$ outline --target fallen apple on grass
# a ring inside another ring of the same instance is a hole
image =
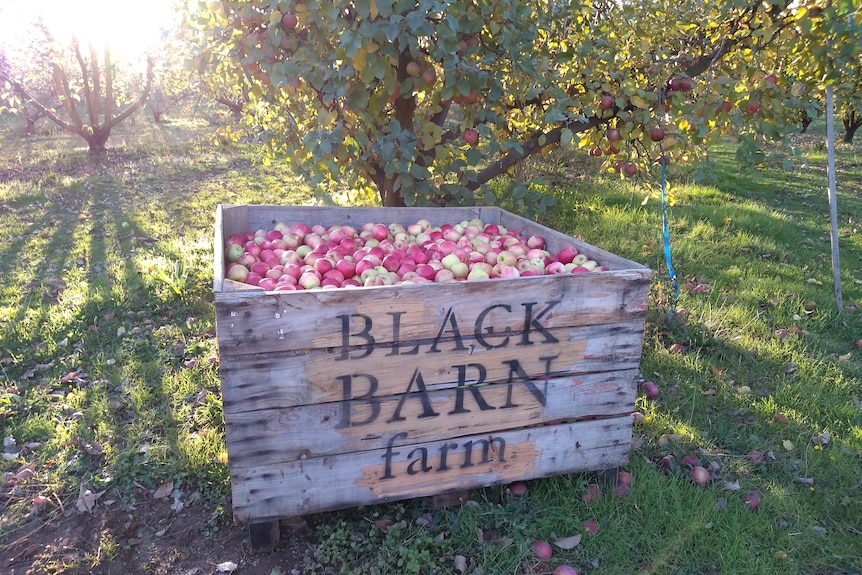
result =
[[[534,554],[536,558],[542,561],[548,560],[552,557],[553,553],[552,547],[547,541],[541,540],[537,540],[531,546]]]

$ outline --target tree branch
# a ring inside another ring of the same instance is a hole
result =
[[[467,182],[465,187],[470,191],[474,191],[495,177],[501,175],[517,164],[548,146],[559,143],[564,129],[568,129],[575,133],[584,132],[610,120],[594,116],[584,121],[570,121],[562,124],[546,132],[536,134],[522,144],[520,150],[512,149],[502,158],[490,164],[478,173],[474,178]],[[545,141],[540,144],[540,140]]]
[[[75,55],[81,71],[84,97],[86,103],[90,125],[92,127],[98,126],[98,111],[93,98],[93,91],[90,84],[89,75],[89,71],[85,61],[81,53],[79,43],[77,39],[73,39],[72,44]],[[83,124],[79,120],[78,124]]]

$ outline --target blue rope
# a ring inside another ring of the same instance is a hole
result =
[[[659,142],[661,157],[660,155],[661,171],[661,190],[662,212],[663,236],[664,253],[669,276],[674,287],[675,297],[670,307],[669,313],[669,317],[673,315],[676,303],[680,295],[680,287],[676,272],[672,263],[670,239],[667,212],[666,185],[666,158],[665,160],[663,145]]]

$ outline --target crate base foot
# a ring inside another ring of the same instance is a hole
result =
[[[280,537],[280,529],[279,520],[265,522],[253,523],[249,525],[250,544],[253,551],[262,551],[271,549],[278,544]]]

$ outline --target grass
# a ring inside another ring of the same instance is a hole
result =
[[[862,148],[839,144],[839,217],[844,311],[838,314],[832,287],[824,153],[813,138],[800,143],[810,164],[795,172],[740,172],[730,146],[715,148],[698,168],[671,174],[670,239],[681,291],[678,301],[666,269],[661,232],[661,206],[654,195],[644,204],[642,188],[598,176],[588,157],[557,158],[550,179],[558,203],[542,222],[655,269],[641,371],[663,391],[656,402],[638,398],[640,442],[631,453],[632,490],[624,499],[608,494],[588,505],[580,498],[594,474],[567,475],[529,482],[528,494],[515,498],[504,485],[473,491],[469,505],[433,510],[420,500],[310,516],[315,544],[303,567],[306,573],[459,573],[547,573],[564,561],[587,573],[862,573],[862,350],[852,345],[862,337],[862,232]],[[82,483],[93,492],[133,503],[141,486],[151,490],[166,482],[197,492],[221,522],[229,491],[211,290],[213,221],[216,203],[308,204],[312,194],[284,169],[256,164],[253,147],[214,145],[205,126],[181,122],[157,128],[139,125],[117,134],[107,163],[93,165],[77,142],[59,134],[26,140],[5,132],[0,149],[0,429],[7,443],[0,471],[12,475],[32,463],[35,477],[3,488],[0,546],[21,532],[37,494],[49,499],[42,514],[75,506]],[[693,486],[683,465],[660,465],[666,455],[696,455],[717,477],[708,487]],[[580,544],[541,564],[531,557],[531,541],[583,534]],[[754,513],[744,505],[742,493],[762,493],[762,507]],[[105,565],[116,558],[115,543],[106,538],[99,560]],[[754,449],[766,454],[763,464],[745,458]],[[597,522],[598,535],[587,535],[582,522]],[[211,523],[201,527],[203,537],[218,528]]]

